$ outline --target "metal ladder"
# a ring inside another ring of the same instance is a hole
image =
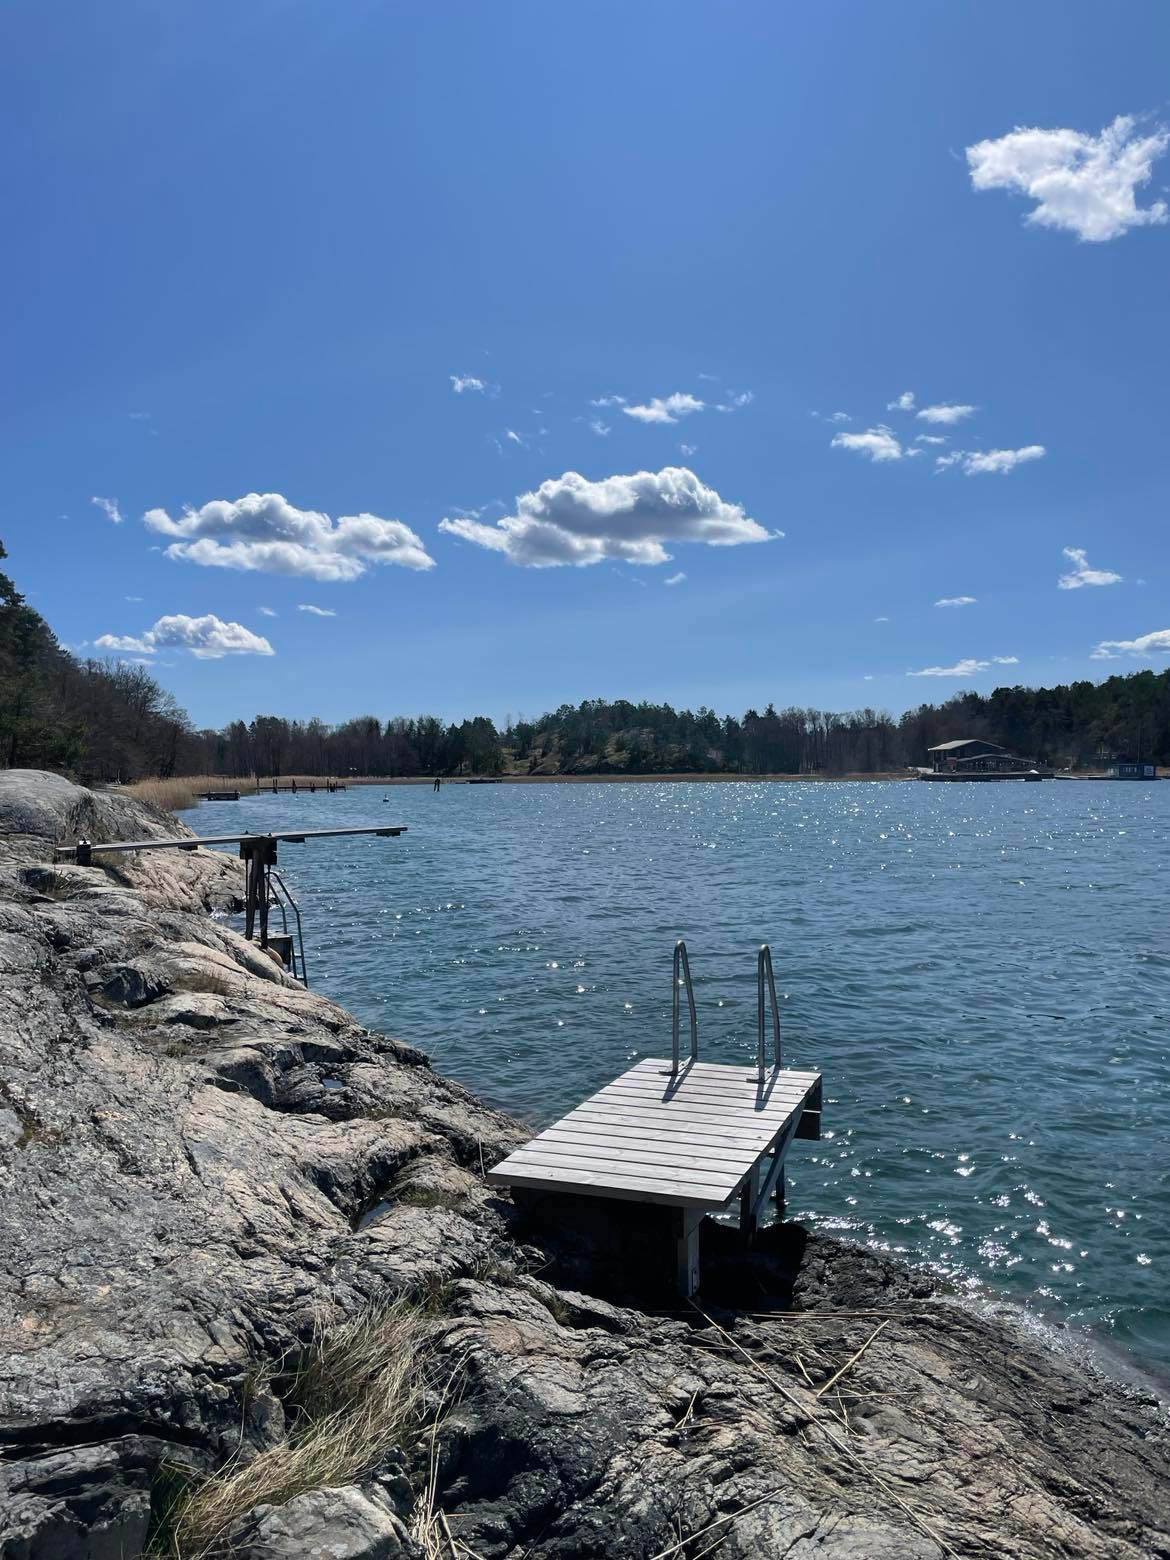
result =
[[[760,945],[757,960],[757,1083],[762,1084],[766,1076],[765,1059],[766,998],[771,1010],[774,1054],[773,1071],[782,1070],[782,1054],[780,1016],[769,944]],[[690,1035],[690,1063],[696,1062],[699,1056],[697,1012],[688,955],[685,941],[679,938],[674,948],[672,978],[672,1055],[670,1073],[672,1077],[678,1075],[680,1063],[680,1045],[681,991],[685,989],[689,1013]]]

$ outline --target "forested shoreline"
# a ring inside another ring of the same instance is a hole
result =
[[[1119,756],[1170,764],[1170,670],[1148,670],[1043,689],[1003,686],[986,696],[972,691],[895,716],[869,708],[843,713],[769,705],[738,717],[647,702],[588,700],[530,719],[507,717],[501,727],[483,714],[452,723],[438,717],[361,715],[337,725],[267,714],[234,721],[220,730],[198,729],[146,666],[80,658],[60,646],[45,620],[28,606],[10,578],[0,572],[0,768],[54,768],[95,782],[199,774],[235,779],[296,774],[403,777],[434,774],[786,774],[881,773],[926,764],[929,746],[956,737],[982,737],[1053,767],[1093,767]]]

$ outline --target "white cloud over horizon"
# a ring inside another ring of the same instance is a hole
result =
[[[165,649],[185,649],[198,659],[218,659],[228,655],[247,654],[270,656],[275,653],[269,641],[236,622],[226,622],[211,613],[197,618],[182,614],[160,617],[151,628],[137,636],[105,634],[94,640],[97,647],[111,651],[132,652],[148,658]]]
[[[235,501],[213,500],[196,509],[186,508],[179,518],[172,518],[163,508],[150,509],[143,517],[148,529],[174,539],[165,549],[166,556],[204,566],[285,574],[322,581],[349,582],[360,577],[373,565],[392,564],[423,571],[435,566],[420,537],[401,521],[383,519],[368,513],[340,517],[336,522],[322,512],[300,510],[278,493],[250,493]]]
[[[1153,164],[1170,146],[1170,131],[1159,125],[1146,136],[1137,135],[1134,116],[1120,115],[1096,137],[1075,130],[1019,127],[1002,137],[979,142],[965,149],[973,190],[982,191],[1001,189],[1031,197],[1037,204],[1024,216],[1024,223],[1071,232],[1084,242],[1103,242],[1116,239],[1134,227],[1167,223],[1167,202],[1159,200],[1144,208],[1137,205],[1135,192],[1151,178]]]
[[[489,525],[467,517],[443,518],[439,530],[503,555],[521,567],[587,566],[609,559],[656,567],[672,559],[664,543],[691,542],[714,546],[732,546],[766,541],[777,535],[746,515],[742,505],[727,502],[686,467],[667,467],[656,473],[644,471],[592,481],[571,470],[518,497],[515,512]]]
[[[1018,664],[1018,656],[994,656],[986,659],[963,658],[952,666],[944,667],[937,666],[908,671],[906,675],[916,677],[967,677],[989,669],[993,665],[1011,665]]]
[[[91,503],[101,509],[108,519],[116,525],[122,524],[125,518],[119,508],[118,500],[94,495],[91,499]]]
[[[982,474],[994,474],[1007,475],[1019,465],[1043,458],[1047,452],[1043,445],[1031,445],[1017,449],[1002,449],[987,451],[970,451],[956,450],[935,458],[935,470],[939,471],[958,465],[967,476]]]
[[[831,439],[831,447],[846,449],[865,455],[875,463],[894,461],[903,458],[904,450],[898,438],[887,426],[880,424],[861,433],[838,433]]]
[[[955,403],[942,403],[921,408],[916,414],[918,418],[934,425],[953,425],[973,415],[977,409],[975,405]]]
[[[683,417],[705,410],[706,403],[689,393],[676,392],[664,397],[654,397],[647,404],[622,405],[623,414],[646,424],[675,424]]]
[[[1092,659],[1116,659],[1126,655],[1138,657],[1147,657],[1156,651],[1170,652],[1170,628],[1153,631],[1130,640],[1100,641],[1091,653]]]
[[[1074,567],[1058,578],[1058,589],[1069,590],[1087,587],[1100,587],[1122,582],[1122,576],[1114,571],[1090,568],[1087,561],[1086,550],[1082,548],[1065,547],[1062,554]]]

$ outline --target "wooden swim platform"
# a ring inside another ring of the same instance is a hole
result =
[[[821,1138],[822,1078],[820,1073],[787,1069],[781,1065],[779,1015],[768,947],[761,948],[758,963],[758,1052],[756,1068],[699,1061],[696,1016],[685,945],[675,949],[673,1056],[644,1059],[503,1160],[486,1175],[489,1183],[542,1193],[565,1193],[662,1205],[676,1211],[677,1283],[684,1296],[692,1294],[699,1285],[699,1229],[704,1214],[728,1210],[738,1197],[741,1229],[752,1239],[767,1201],[775,1193],[782,1197],[784,1157],[794,1138]],[[691,1058],[680,1064],[678,1050],[679,985],[686,989],[691,1015]],[[765,992],[771,999],[775,1059],[769,1068],[764,1065]]]

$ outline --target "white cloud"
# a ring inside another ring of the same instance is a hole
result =
[[[1135,119],[1120,115],[1096,137],[1070,129],[1047,130],[1021,127],[998,139],[982,141],[965,149],[973,187],[978,191],[1002,189],[1021,193],[1037,201],[1025,222],[1071,232],[1083,241],[1100,242],[1118,238],[1132,227],[1166,223],[1168,212],[1164,200],[1143,208],[1136,205],[1136,189],[1150,180],[1153,163],[1170,145],[1170,132],[1161,126],[1145,137],[1135,135]]]
[[[142,656],[151,656],[164,649],[186,649],[199,659],[215,659],[238,654],[274,655],[273,648],[267,639],[252,632],[238,622],[225,622],[211,614],[196,618],[181,614],[160,617],[152,627],[138,636],[101,635],[95,642],[97,647],[114,651],[134,652]]]
[[[623,406],[627,404],[625,397],[614,394],[608,394],[591,400],[589,404],[596,408],[609,408]]]
[[[678,586],[686,580],[687,576],[685,572],[679,571],[663,580],[663,584],[668,587]]]
[[[262,605],[258,610],[260,614],[270,618],[275,618],[278,616],[277,612],[270,608]]]
[[[1007,665],[1018,664],[1018,656],[995,656],[987,659],[964,658],[951,667],[929,667],[914,671],[909,671],[906,675],[918,677],[928,676],[933,677],[967,677],[986,670],[993,664]]]
[[[958,465],[968,476],[980,474],[1008,474],[1020,464],[1043,458],[1047,452],[1043,446],[1033,445],[1014,450],[970,451],[956,450],[937,456],[934,463],[936,472]]]
[[[510,429],[505,429],[504,436],[507,440],[518,445],[523,445],[525,441],[521,435],[515,431]]]
[[[123,598],[129,603],[141,603],[143,599],[141,596],[135,595],[127,595]]]
[[[962,595],[948,598],[941,598],[935,601],[934,606],[942,608],[962,607],[971,604],[975,604],[977,599],[972,596]]]
[[[851,415],[841,411],[836,411],[829,415],[829,420],[835,423],[842,423],[852,421]]]
[[[974,405],[942,403],[925,407],[917,411],[917,417],[932,424],[953,425],[974,414],[977,409]]]
[[[1101,641],[1091,653],[1093,659],[1112,659],[1126,654],[1142,657],[1149,656],[1152,652],[1159,651],[1170,653],[1170,628],[1150,632],[1128,641]]]
[[[929,446],[938,446],[945,445],[948,441],[946,436],[921,434],[916,436],[915,441],[917,443]]]
[[[901,459],[903,455],[902,445],[890,429],[883,424],[862,433],[837,433],[831,441],[832,447],[847,449],[866,455],[874,462],[885,462]]]
[[[367,513],[341,517],[334,523],[327,514],[297,509],[280,494],[248,494],[236,501],[214,500],[173,519],[163,508],[149,510],[143,518],[150,530],[175,539],[165,550],[168,557],[207,566],[285,574],[325,581],[353,581],[374,564],[395,564],[417,570],[429,569],[435,565],[415,532],[399,520],[386,520]]]
[[[749,390],[742,392],[731,392],[727,403],[717,403],[716,410],[723,413],[731,413],[753,403],[755,393]]]
[[[674,424],[682,417],[704,410],[706,403],[688,393],[676,392],[664,398],[654,397],[647,404],[622,406],[624,414],[643,423]]]
[[[915,392],[908,390],[887,404],[887,410],[898,410],[909,411],[915,409]]]
[[[485,381],[471,375],[453,375],[449,375],[454,393],[462,394],[468,391],[482,393],[486,391],[488,387]]]
[[[323,618],[332,618],[337,616],[336,610],[328,609],[324,609],[312,604],[298,604],[297,611]]]
[[[874,622],[877,623],[886,623],[890,621],[889,617],[885,615],[875,617]]]
[[[120,511],[117,500],[98,496],[91,497],[91,503],[100,508],[109,520],[115,524],[123,524],[124,517]]]
[[[1058,588],[1068,590],[1091,586],[1106,586],[1121,582],[1122,576],[1112,571],[1091,568],[1088,564],[1085,549],[1067,547],[1062,550],[1064,556],[1074,567],[1058,579]]]
[[[986,451],[962,452],[962,466],[966,475],[983,474],[1008,474],[1021,464],[1043,458],[1047,452],[1043,446],[1033,445],[1013,450],[1005,449]]]
[[[679,447],[680,452],[687,458],[698,452],[698,446],[694,444],[689,444],[685,442],[680,442]]]
[[[611,431],[611,427],[603,422],[600,418],[590,420],[589,425],[592,432],[600,437],[605,437],[609,435]]]
[[[606,559],[656,566],[671,560],[664,544],[671,541],[727,546],[766,541],[774,534],[746,515],[741,505],[726,502],[687,468],[667,467],[657,473],[642,471],[592,482],[574,471],[544,482],[537,490],[518,497],[515,512],[490,525],[464,517],[441,519],[438,529],[504,555],[512,562],[531,568],[594,564]]]

